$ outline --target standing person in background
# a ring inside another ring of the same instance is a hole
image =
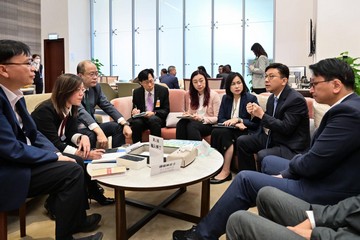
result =
[[[222,78],[220,86],[220,89],[225,89],[225,82],[227,77],[228,77],[231,72],[231,66],[228,64],[224,66],[221,74],[218,74],[217,78]]]
[[[43,66],[40,61],[41,61],[40,55],[38,54],[33,54],[32,57],[32,64],[35,70],[35,75],[34,82],[36,93],[37,94],[41,94],[43,91]]]
[[[73,74],[64,74],[59,76],[55,82],[52,92],[51,99],[44,101],[33,111],[31,115],[37,125],[39,131],[47,137],[63,154],[75,159],[76,159],[79,164],[84,167],[85,177],[85,182],[87,186],[89,199],[95,199],[100,205],[106,205],[114,203],[114,199],[106,198],[100,191],[97,184],[97,181],[91,179],[84,166],[84,160],[88,159],[93,160],[101,158],[104,151],[103,149],[91,149],[89,137],[78,132],[78,124],[77,120],[78,114],[78,108],[81,104],[84,94],[85,89],[81,78]],[[47,203],[47,208],[50,213],[52,213],[52,204],[50,199]]]
[[[224,73],[223,72],[223,68],[224,66],[223,65],[219,65],[218,70],[218,75],[217,73],[216,78],[221,78],[220,74]]]
[[[170,89],[179,89],[180,87],[179,88],[178,78],[176,76],[176,67],[174,66],[169,66],[168,69],[168,73],[164,75],[162,75],[160,81],[161,83],[165,83],[169,88]]]
[[[166,68],[162,68],[160,72],[160,76],[159,79],[161,83],[162,76],[166,75],[168,72]]]
[[[221,172],[214,177],[210,179],[210,183],[215,184],[219,184],[232,179],[230,168],[234,153],[234,147],[237,138],[241,135],[244,135],[256,131],[259,125],[260,119],[258,118],[253,118],[253,116],[247,112],[246,107],[248,103],[254,103],[258,104],[256,96],[250,94],[243,78],[239,73],[233,72],[227,77],[225,85],[226,93],[223,97],[221,103],[218,118],[218,122],[226,126],[233,126],[236,128],[214,128],[211,134],[211,146],[219,151],[224,157],[224,163]]]
[[[176,128],[176,139],[198,140],[202,140],[202,137],[210,135],[212,130],[212,124],[217,123],[220,103],[220,98],[217,92],[214,91],[209,88],[208,83],[207,77],[203,71],[196,71],[192,73],[190,83],[189,90],[186,94],[186,99],[190,99],[187,107],[188,111],[183,114],[183,115],[191,119],[182,119],[177,123]]]
[[[142,132],[147,129],[150,129],[150,134],[156,136],[161,137],[161,128],[165,126],[166,119],[168,114],[170,110],[169,103],[169,93],[168,88],[154,83],[154,77],[153,72],[149,69],[143,69],[138,75],[138,77],[141,87],[134,90],[132,99],[133,103],[133,107],[131,115],[132,117],[129,121],[131,125],[133,134],[132,135],[132,139],[133,143],[140,142],[142,141]],[[132,116],[144,112],[145,112],[145,115],[141,117],[134,117]]]
[[[198,66],[198,71],[202,71],[205,75],[207,78],[211,78],[211,77],[207,72],[204,66]]]
[[[249,65],[249,69],[252,75],[252,91],[258,94],[263,93],[261,92],[266,92],[265,83],[265,70],[266,68],[269,64],[268,56],[266,52],[262,46],[258,43],[254,43],[251,49],[255,55],[257,57],[252,65]]]

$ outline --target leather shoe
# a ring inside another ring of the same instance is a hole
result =
[[[98,228],[98,225],[101,219],[101,215],[96,213],[95,213],[86,217],[85,222],[81,224],[78,228],[76,232],[89,232],[93,231]]]
[[[214,177],[210,179],[210,183],[213,184],[220,184],[225,182],[228,181],[232,180],[232,175],[230,172],[229,174],[226,178],[222,179],[215,179]]]
[[[196,231],[196,226],[194,226],[190,229],[186,230],[177,230],[173,232],[173,240],[200,240],[201,238],[197,236]]]
[[[55,214],[54,213],[53,207],[49,206],[52,204],[49,203],[49,199],[47,199],[44,204],[44,208],[46,209],[48,217],[52,220],[55,220],[56,218]]]
[[[93,199],[97,201],[99,204],[105,206],[103,205],[107,205],[114,204],[115,203],[115,199],[113,198],[106,198],[102,193],[101,195],[99,191],[98,193],[94,194],[89,194],[89,199]]]
[[[75,240],[102,240],[103,236],[103,233],[101,232],[97,232],[96,234],[85,237],[79,238],[72,238]]]

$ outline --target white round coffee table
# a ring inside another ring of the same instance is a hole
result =
[[[199,155],[189,166],[174,171],[162,173],[158,175],[150,176],[150,168],[146,167],[138,170],[128,170],[125,174],[100,177],[95,178],[101,183],[109,187],[114,188],[115,192],[116,210],[116,239],[128,239],[155,216],[159,213],[192,222],[197,223],[208,213],[210,206],[210,178],[222,167],[223,161],[223,157],[216,149],[211,149],[208,156]],[[186,186],[202,182],[201,195],[201,203],[200,216],[196,216],[168,209],[165,207],[170,203],[186,191]],[[176,191],[157,206],[130,199],[125,199],[125,190],[132,191],[151,191],[168,190],[170,189],[177,189]],[[126,226],[126,217],[125,204],[127,204],[149,210],[151,212],[127,230]],[[90,175],[95,164],[88,164],[87,169]],[[112,164],[102,164],[105,167]]]

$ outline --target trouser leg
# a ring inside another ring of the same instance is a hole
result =
[[[113,121],[109,122],[108,122],[100,124],[100,126],[104,133],[107,137],[112,136],[112,148],[116,148],[121,146],[121,145],[125,144],[125,137],[123,134],[123,126]]]
[[[30,197],[45,194],[49,194],[55,198],[56,231],[56,239],[66,239],[71,238],[72,234],[85,219],[86,217],[86,213],[84,205],[84,201],[86,201],[86,194],[84,184],[84,173],[82,167],[76,163],[70,162],[59,161],[55,162],[44,164],[32,168],[31,179],[28,196]]]
[[[176,139],[182,139],[186,140],[188,136],[187,135],[187,125],[189,124],[190,120],[184,119],[182,119],[177,123],[176,128]]]
[[[253,135],[243,135],[238,138],[236,142],[236,146],[238,159],[239,163],[239,169],[242,170],[256,170],[255,160],[254,157],[254,153],[256,153],[262,149],[264,149],[266,144],[266,135],[264,134],[255,134]]]
[[[257,194],[260,189],[265,186],[273,186],[297,196],[302,196],[306,195],[302,191],[303,187],[299,181],[274,177],[261,173],[253,171],[241,171],[235,178],[228,188],[210,211],[207,216],[205,216],[197,226],[197,234],[203,239],[218,239],[221,235],[225,233],[226,223],[231,214],[239,210],[246,210],[250,207],[256,206],[255,205]]]
[[[157,116],[153,116],[148,119],[148,123],[150,132],[150,134],[156,136],[161,137],[162,120]]]
[[[136,119],[131,119],[132,137],[133,144],[134,143],[141,142],[142,140],[142,132],[144,131],[145,127],[145,121],[143,119],[139,118],[134,118]]]
[[[291,195],[273,187],[264,187],[259,191],[257,199],[257,204],[258,210],[260,215],[268,219],[284,226],[294,226],[305,220],[307,217],[305,211],[310,210],[310,204],[305,201],[295,197]]]
[[[227,223],[226,230],[227,237],[226,235],[227,240],[250,240],[265,239],[288,240],[303,240],[304,238],[300,236],[289,230],[285,227],[269,220],[247,211],[237,211],[231,215]]]

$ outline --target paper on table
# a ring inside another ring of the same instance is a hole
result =
[[[103,154],[102,158],[101,159],[93,160],[90,162],[94,164],[101,163],[116,163],[117,156],[118,157],[125,155],[126,152],[124,151],[121,152],[109,153],[107,153]]]

